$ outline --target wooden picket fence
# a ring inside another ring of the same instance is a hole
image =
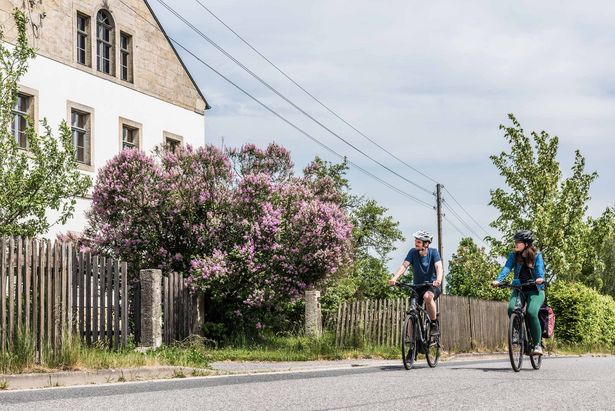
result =
[[[163,343],[170,344],[175,341],[180,341],[188,337],[191,333],[193,325],[193,308],[194,298],[183,276],[179,273],[171,273],[170,275],[163,277],[162,292],[163,314]]]
[[[444,349],[464,351],[475,349],[495,350],[505,346],[508,321],[506,304],[502,302],[484,301],[463,297],[443,295],[439,298],[440,304],[441,341]],[[410,301],[406,298],[396,299],[364,300],[346,301],[339,305],[335,322],[336,346],[349,346],[363,344],[386,346],[399,346],[402,324]]]
[[[28,334],[36,343],[37,353],[48,347],[57,351],[65,339],[76,333],[87,343],[102,341],[112,347],[125,346],[127,338],[128,306],[126,281],[127,268],[126,263],[77,252],[70,243],[55,241],[17,238],[0,238],[0,351],[11,350],[16,339],[21,334]]]
[[[73,324],[84,342],[89,345],[101,343],[115,349],[126,346],[128,334],[128,310],[127,263],[86,253],[75,253],[73,267]]]

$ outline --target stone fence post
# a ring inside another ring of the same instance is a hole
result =
[[[162,275],[161,270],[155,269],[140,270],[141,294],[141,338],[140,347],[145,349],[154,348],[159,348],[162,344],[162,310],[161,305],[162,295]]]
[[[320,296],[320,291],[314,290],[305,290],[305,334],[308,336],[317,338],[322,336],[322,319],[321,308],[319,300]]]

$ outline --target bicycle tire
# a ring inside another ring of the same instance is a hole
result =
[[[416,324],[412,315],[408,315],[405,319],[403,325],[401,336],[401,341],[402,359],[405,370],[409,370],[413,367],[416,353],[416,347],[417,347],[415,338]],[[408,330],[412,330],[412,332],[408,332]]]
[[[431,337],[431,325],[428,321],[427,330],[428,342],[425,348],[425,352],[426,360],[430,368],[435,368],[439,362],[440,356],[440,336]]]
[[[509,356],[512,368],[515,372],[519,372],[522,366],[524,351],[524,343],[525,337],[523,331],[523,318],[519,313],[513,312],[510,317],[508,335]]]
[[[530,361],[532,366],[534,370],[539,370],[541,366],[542,360],[542,355],[530,355]]]

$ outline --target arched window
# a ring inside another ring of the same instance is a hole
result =
[[[105,10],[100,10],[97,15],[97,67],[98,71],[108,74],[113,75],[114,59],[113,42],[114,44],[114,26],[113,21],[109,13]]]

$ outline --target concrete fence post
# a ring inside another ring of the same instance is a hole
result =
[[[162,275],[161,270],[155,269],[140,270],[141,294],[141,338],[140,347],[145,349],[152,348],[159,348],[162,344],[162,309],[161,305],[162,295]]]
[[[192,300],[192,323],[191,327],[192,334],[203,336],[203,328],[205,313],[205,299],[203,294],[199,293],[195,293],[195,294],[191,296]]]
[[[305,290],[305,334],[308,336],[317,338],[322,336],[322,318],[320,302],[320,291],[314,290]]]

